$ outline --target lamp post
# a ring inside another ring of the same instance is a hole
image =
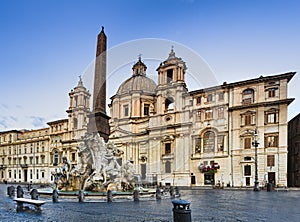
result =
[[[255,150],[255,174],[254,189],[253,191],[259,191],[259,187],[258,174],[258,170],[257,155],[257,149],[259,144],[257,140],[258,140],[258,136],[257,129],[255,129],[253,137],[253,140],[252,145],[254,146]]]

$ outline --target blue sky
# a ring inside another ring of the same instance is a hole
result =
[[[0,130],[19,129],[25,128],[30,129],[46,126],[46,122],[67,117],[66,111],[69,105],[68,93],[77,83],[79,75],[83,74],[95,56],[97,35],[103,25],[108,38],[108,49],[134,39],[153,38],[170,40],[184,45],[199,54],[210,66],[218,83],[238,81],[258,77],[262,75],[270,75],[299,70],[300,64],[300,16],[299,12],[300,2],[296,0],[213,0],[136,1],[56,0],[0,0],[0,24],[1,30],[0,53],[0,73],[1,77],[0,98]],[[289,106],[289,120],[299,112],[299,107],[297,87],[300,82],[299,73],[291,81],[289,85],[289,96],[297,99]],[[120,83],[124,80],[125,76],[113,80]],[[131,74],[131,68],[126,73],[128,78]],[[164,57],[168,56],[169,51],[166,51]]]

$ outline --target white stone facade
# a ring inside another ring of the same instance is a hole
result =
[[[255,129],[258,131],[258,179],[261,187],[269,181],[278,186],[287,186],[287,107],[294,99],[287,99],[287,84],[295,73],[288,73],[264,77],[233,83],[188,92],[185,82],[185,74],[186,66],[184,60],[175,56],[173,48],[167,59],[157,69],[159,83],[155,86],[153,81],[146,76],[146,65],[140,60],[133,66],[133,75],[121,85],[117,92],[111,99],[110,109],[111,115],[110,125],[111,129],[110,139],[124,152],[123,160],[131,159],[134,163],[136,170],[141,176],[143,182],[165,185],[184,186],[194,186],[215,185],[219,182],[225,186],[245,187],[254,185],[255,167],[254,148],[252,144]]]

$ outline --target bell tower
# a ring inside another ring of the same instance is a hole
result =
[[[185,62],[180,58],[175,56],[173,46],[171,50],[168,57],[165,61],[160,64],[156,71],[158,72],[158,76],[157,99],[157,113],[160,114],[172,113],[182,109],[184,102],[184,95],[188,92],[185,81],[185,73],[187,68]]]
[[[106,62],[107,54],[106,56],[107,46],[107,38],[104,32],[104,28],[102,25],[102,30],[98,35],[97,44],[95,64],[94,82],[93,97],[93,110],[89,117],[89,121],[88,130],[89,133],[94,132],[98,132],[107,142],[109,135],[110,131],[109,126],[109,118],[106,114]]]
[[[69,108],[66,112],[68,113],[68,127],[72,132],[72,138],[76,139],[80,139],[85,133],[87,129],[88,121],[88,116],[90,113],[90,97],[91,95],[87,89],[83,86],[83,81],[82,83],[81,75],[79,81],[75,88],[71,90],[69,94],[70,100],[70,104]]]

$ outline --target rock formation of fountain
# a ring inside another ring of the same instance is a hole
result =
[[[121,167],[117,160],[117,159],[122,157],[123,152],[116,147],[111,141],[105,143],[104,139],[97,133],[86,133],[79,145],[78,156],[78,163],[76,167],[73,167],[66,157],[63,157],[63,165],[56,170],[53,174],[55,179],[54,182],[54,189],[58,189],[64,191],[80,190],[101,192],[109,190],[114,191],[128,191],[134,189],[135,181],[135,174],[132,162],[127,160]]]

